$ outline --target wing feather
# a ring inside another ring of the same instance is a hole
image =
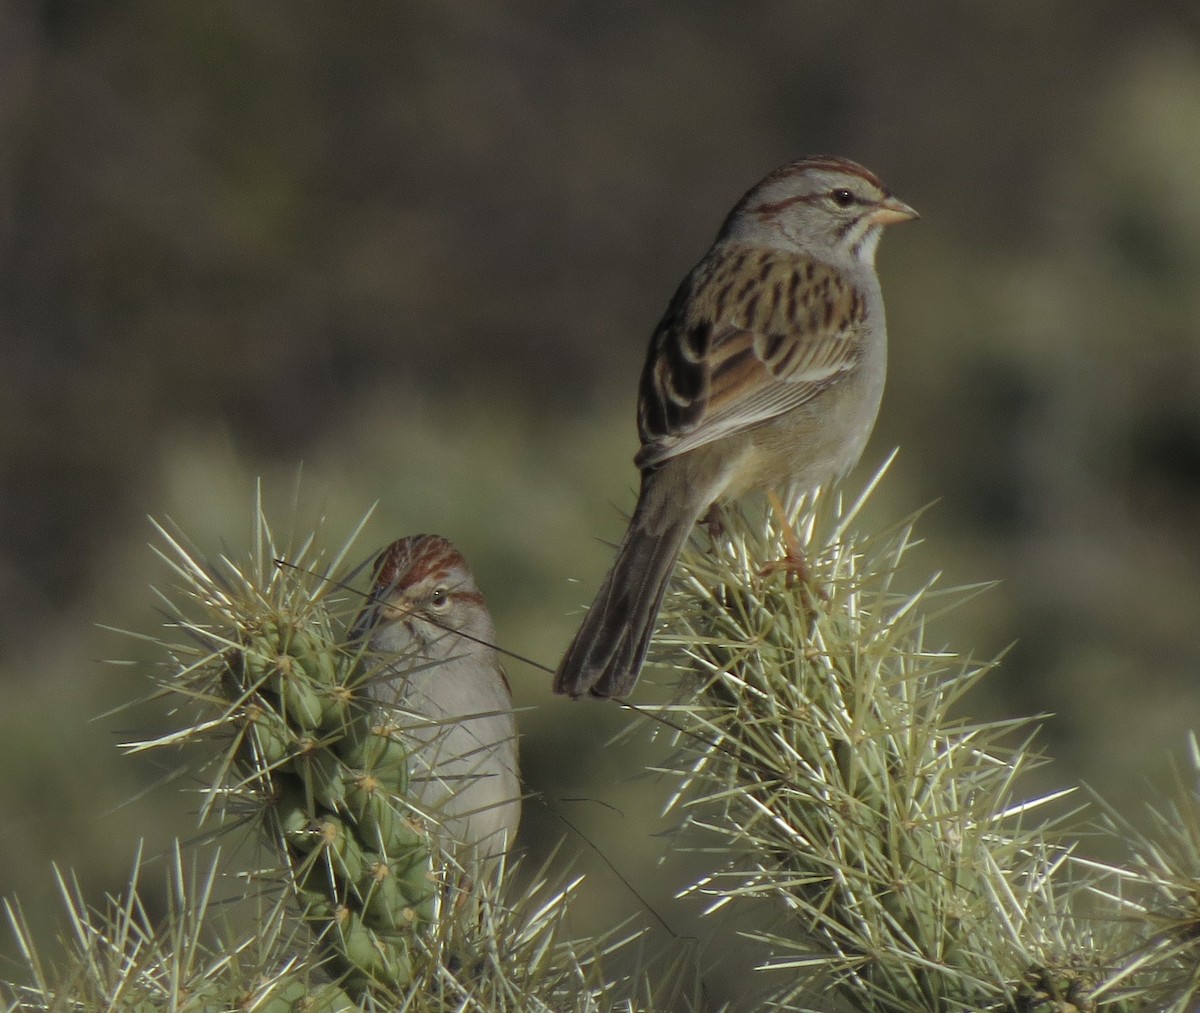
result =
[[[672,457],[755,426],[812,400],[853,370],[860,354],[866,305],[863,295],[826,264],[779,250],[724,250],[707,258],[684,281],[655,332],[642,377],[639,401],[639,427],[643,445],[636,462],[640,468],[653,468]]]

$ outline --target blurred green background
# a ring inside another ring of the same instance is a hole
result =
[[[1056,761],[1033,790],[1086,780],[1133,816],[1148,788],[1161,789],[1200,713],[1200,22],[1193,0],[1117,3],[809,2],[359,3],[8,0],[0,6],[0,735],[0,894],[19,893],[36,924],[52,924],[50,859],[76,869],[91,894],[121,888],[138,838],[153,852],[194,829],[195,799],[170,786],[138,796],[174,758],[121,759],[115,743],[169,724],[154,708],[96,718],[145,689],[144,672],[97,662],[149,653],[95,623],[151,632],[161,620],[147,585],[170,580],[149,549],[148,515],[173,517],[206,552],[247,550],[256,475],[283,529],[302,461],[297,532],[324,517],[333,543],[378,499],[360,555],[402,534],[433,530],[454,539],[474,565],[508,647],[553,665],[601,576],[634,495],[634,390],[649,334],[679,279],[704,251],[729,206],[768,169],[805,153],[843,153],[873,168],[924,218],[889,234],[879,256],[893,350],[886,402],[857,481],[898,445],[902,452],[872,513],[881,525],[933,500],[909,584],[941,569],[947,582],[1003,581],[937,628],[952,647],[985,658],[1018,641],[973,708],[983,716],[1052,712],[1042,746]],[[639,773],[655,749],[608,742],[627,722],[617,708],[552,700],[545,674],[513,662],[529,786],[556,806],[529,805],[525,838],[537,856],[566,832],[565,854],[594,876],[576,928],[607,925],[641,903],[557,818],[565,812],[680,932],[728,934],[666,899],[705,862],[669,859],[657,812],[668,785]]]

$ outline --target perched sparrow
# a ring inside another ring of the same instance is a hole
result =
[[[771,173],[744,196],[727,217],[711,249],[682,282],[652,337],[640,384],[638,418],[642,446],[634,461],[641,473],[640,496],[615,561],[555,675],[554,691],[571,695],[624,696],[636,683],[674,564],[695,522],[713,505],[758,489],[782,487],[809,490],[839,477],[857,463],[876,418],[886,373],[886,334],[883,303],[873,261],[883,226],[917,217],[915,210],[892,196],[873,173],[843,158],[819,156],[798,160]]]
[[[393,542],[376,560],[371,602],[356,622],[355,635],[368,638],[369,649],[382,657],[403,653],[385,678],[373,683],[371,694],[394,710],[399,723],[405,726],[405,714],[419,718],[407,733],[419,745],[412,757],[411,783],[419,799],[438,817],[445,834],[455,842],[476,846],[481,857],[496,857],[513,845],[521,812],[516,730],[509,685],[493,648],[496,633],[488,609],[463,556],[447,539],[432,535],[416,535]]]

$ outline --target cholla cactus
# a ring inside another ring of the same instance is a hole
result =
[[[1194,732],[1189,740],[1189,776],[1178,775],[1174,799],[1148,804],[1143,825],[1137,825],[1109,809],[1102,824],[1110,834],[1128,843],[1130,858],[1125,868],[1104,868],[1103,891],[1127,920],[1140,928],[1141,941],[1132,954],[1117,966],[1098,991],[1103,998],[1112,995],[1136,995],[1147,1008],[1193,1013],[1200,1008],[1200,746]]]
[[[188,862],[177,848],[168,877],[170,909],[165,922],[147,911],[139,891],[144,866],[139,854],[128,891],[97,909],[90,909],[77,882],[59,876],[70,927],[57,953],[49,957],[39,950],[18,904],[5,905],[28,969],[24,982],[0,987],[0,1008],[12,1011],[120,1011],[124,1013],[364,1013],[403,1010],[407,1013],[439,1013],[467,1009],[521,1013],[598,1013],[690,1009],[671,998],[683,982],[605,979],[603,965],[605,957],[638,936],[637,931],[590,941],[565,939],[564,920],[579,879],[562,888],[551,888],[545,870],[524,883],[519,897],[510,897],[489,882],[471,894],[468,908],[442,914],[422,932],[414,933],[410,977],[404,986],[379,981],[360,992],[331,979],[325,943],[308,932],[287,892],[263,890],[259,878],[239,904],[213,902],[221,880],[219,855],[206,864]],[[629,995],[645,995],[635,1007]]]
[[[1128,869],[1080,859],[1067,832],[1077,821],[1042,815],[1058,795],[1023,801],[1019,776],[1034,763],[1029,722],[969,723],[949,711],[989,669],[927,646],[926,621],[974,590],[902,592],[896,574],[913,540],[911,521],[872,537],[852,533],[860,507],[820,497],[793,518],[815,579],[809,588],[771,564],[784,552],[778,519],[730,512],[722,534],[696,536],[664,612],[673,632],[658,648],[687,674],[683,700],[654,715],[676,729],[679,786],[670,799],[688,825],[719,836],[720,867],[693,887],[718,909],[747,896],[776,901],[777,918],[754,936],[774,952],[766,964],[790,979],[760,1004],[763,1008],[1066,1013],[1099,1009],[1193,1011],[1200,993],[1200,792],[1182,784],[1178,803],[1153,809],[1143,828],[1109,815],[1108,829],[1131,846]],[[305,1013],[375,1010],[653,1011],[704,1008],[701,988],[686,1001],[687,974],[605,979],[605,958],[638,933],[584,942],[564,938],[563,923],[575,883],[554,889],[546,869],[511,892],[502,861],[447,901],[447,884],[464,878],[421,830],[428,818],[409,801],[404,735],[366,700],[361,647],[344,641],[359,600],[339,585],[350,542],[326,563],[311,539],[292,551],[275,545],[260,503],[250,561],[203,565],[182,538],[167,534],[164,554],[183,583],[170,595],[169,662],[158,689],[179,703],[180,730],[131,750],[198,741],[211,746],[203,817],[219,825],[255,825],[269,844],[266,862],[247,879],[253,934],[219,924],[209,903],[218,868],[188,874],[177,854],[167,924],[154,926],[131,883],[129,894],[91,912],[63,876],[73,931],[55,967],[38,952],[15,903],[8,910],[29,967],[28,981],[8,988],[9,1009]]]
[[[1073,857],[1063,817],[1041,816],[1042,808],[1066,792],[1030,801],[1019,798],[1020,776],[1034,763],[1029,722],[971,723],[954,719],[950,708],[990,669],[926,644],[926,621],[978,589],[936,592],[932,581],[914,593],[899,591],[896,574],[913,541],[911,520],[882,535],[860,536],[851,529],[861,506],[820,497],[791,516],[815,581],[809,588],[772,563],[786,553],[778,517],[731,513],[716,539],[694,538],[664,613],[674,634],[659,645],[669,656],[691,658],[682,701],[662,713],[681,726],[676,772],[682,784],[671,801],[688,824],[721,835],[727,865],[693,886],[717,908],[744,896],[777,901],[780,921],[757,936],[774,953],[765,966],[789,972],[790,982],[770,997],[770,1009],[826,1008],[835,994],[846,1008],[872,1011],[1033,1010],[1139,1009],[1146,966],[1135,971],[1129,955],[1141,944],[1126,917],[1131,908],[1103,905],[1104,884],[1117,870]]]
[[[462,866],[426,830],[438,813],[419,809],[409,796],[408,720],[372,702],[366,685],[382,668],[346,636],[363,598],[347,588],[346,560],[357,531],[327,560],[312,536],[296,548],[277,544],[260,501],[255,514],[254,546],[248,560],[206,563],[181,535],[159,528],[166,545],[159,552],[178,578],[174,589],[160,595],[169,609],[168,634],[153,643],[168,654],[156,691],[176,704],[178,731],[126,746],[131,752],[190,744],[208,759],[202,821],[217,829],[244,830],[249,824],[266,845],[263,866],[248,874],[245,902],[259,929],[247,939],[213,918],[207,902],[218,868],[188,879],[179,870],[174,887],[175,908],[166,927],[157,931],[143,914],[135,875],[128,894],[101,911],[88,911],[76,891],[66,891],[74,933],[63,969],[53,973],[36,949],[16,905],[9,912],[31,971],[31,981],[12,988],[13,1008],[158,1010],[332,1013],[343,1009],[593,1011],[621,1008],[621,997],[644,983],[605,979],[601,965],[607,954],[640,935],[636,929],[587,941],[565,938],[564,917],[579,880],[556,888],[548,868],[522,878],[520,889],[510,889],[504,860]],[[389,658],[387,672],[403,671],[403,656]]]
[[[223,654],[228,698],[239,705],[242,758],[234,767],[264,787],[264,814],[281,853],[286,855],[308,919],[329,948],[349,987],[360,993],[371,984],[403,985],[411,981],[412,932],[432,918],[436,891],[430,849],[408,803],[408,752],[399,731],[388,726],[364,698],[358,659],[338,646],[343,639],[322,609],[310,614],[272,611],[234,651]]]
[[[229,912],[213,901],[220,879],[218,854],[208,864],[187,860],[178,846],[171,857],[167,892],[169,916],[164,924],[146,910],[139,894],[144,862],[139,850],[127,893],[96,911],[88,907],[79,884],[61,873],[58,878],[69,920],[69,932],[52,966],[38,951],[20,908],[9,902],[8,913],[30,971],[28,983],[12,987],[12,1010],[114,1010],[144,1013],[169,1010],[181,1013],[210,1013],[232,1009],[271,1013],[342,1013],[359,1008],[338,985],[316,970],[312,939],[296,919],[289,916],[287,898],[278,891],[272,900],[260,892],[247,900],[254,928],[249,934],[232,926],[223,918]]]
[[[164,692],[201,705],[188,724],[173,736],[130,745],[132,751],[202,738],[214,743],[213,784],[204,816],[223,816],[231,805],[256,811],[285,864],[304,916],[329,955],[330,970],[356,995],[376,987],[403,988],[411,982],[414,934],[433,917],[437,894],[434,856],[408,798],[408,756],[403,738],[385,722],[367,696],[361,647],[346,642],[350,607],[336,596],[346,592],[337,579],[348,545],[326,567],[307,544],[294,559],[280,558],[260,506],[253,556],[246,565],[223,559],[216,567],[203,564],[181,539],[160,528],[168,546],[163,555],[184,582],[179,592],[168,596],[181,637],[168,647],[175,659],[160,684]]]

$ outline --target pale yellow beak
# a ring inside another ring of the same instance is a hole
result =
[[[889,196],[878,203],[875,209],[870,214],[871,220],[885,226],[919,218],[919,214],[910,206],[896,198]]]

